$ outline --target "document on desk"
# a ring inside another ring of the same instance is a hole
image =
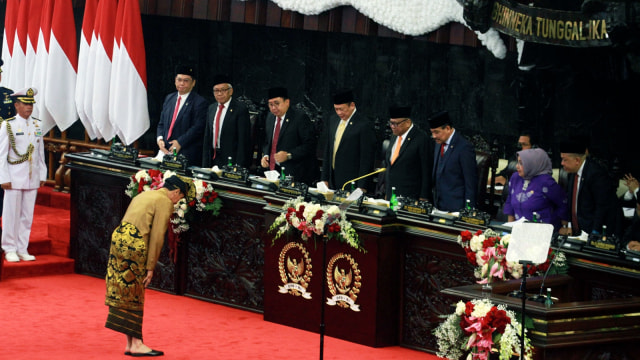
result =
[[[506,222],[503,224],[501,225],[508,227],[512,227],[516,224],[523,223],[527,221],[527,219],[523,217],[515,221],[510,222]]]

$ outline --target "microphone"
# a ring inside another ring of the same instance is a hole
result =
[[[380,168],[372,172],[359,177],[345,182],[341,189],[342,190],[344,190],[346,185],[356,181],[367,177],[372,175],[380,173],[386,171],[386,168]]]
[[[565,242],[568,238],[568,235],[563,235],[560,243],[557,248],[555,253],[554,253],[549,265],[543,276],[540,288],[540,291],[538,295],[534,296],[531,300],[544,303],[546,296],[543,295],[545,281],[549,271],[551,268],[556,256],[558,252],[562,249]]]

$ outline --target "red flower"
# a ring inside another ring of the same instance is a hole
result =
[[[214,201],[218,196],[218,193],[214,191],[213,191],[211,195]]]
[[[321,219],[324,213],[322,210],[318,210],[315,215],[312,219],[312,221],[316,222],[314,221],[316,220]]]
[[[333,223],[329,225],[327,229],[328,229],[328,232],[333,233],[339,233],[341,229],[340,225],[337,223]]]
[[[511,323],[511,319],[509,318],[504,310],[496,310],[493,314],[493,320],[491,324],[495,328],[497,332],[501,334],[504,333],[506,326]]]
[[[477,266],[476,253],[470,250],[469,248],[465,248],[466,254],[466,256],[469,261],[473,266]]]
[[[204,196],[201,200],[202,203],[205,204],[207,203],[207,200]]]
[[[462,241],[470,241],[470,240],[472,237],[473,236],[471,232],[467,230],[466,230],[462,232],[461,231],[461,235]]]
[[[189,202],[189,206],[192,207],[196,205],[196,201],[194,200],[192,200]]]
[[[491,247],[495,246],[496,239],[495,237],[491,237],[489,238],[484,240],[483,243],[483,248]]]
[[[473,311],[474,307],[474,304],[470,301],[465,304],[465,314],[469,316],[470,316]]]

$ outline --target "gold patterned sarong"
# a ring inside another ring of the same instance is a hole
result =
[[[144,307],[145,293],[143,281],[147,274],[146,265],[148,251],[147,246],[137,227],[132,224],[126,222],[122,222],[119,227],[115,229],[112,235],[106,278],[106,295],[105,304],[109,306],[127,310],[142,311]]]

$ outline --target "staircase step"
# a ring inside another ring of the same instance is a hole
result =
[[[51,240],[51,254],[64,257],[69,257],[70,241],[70,228],[69,221],[65,223],[54,223],[56,224],[48,223],[48,235]]]
[[[2,280],[49,275],[69,274],[74,273],[75,260],[53,255],[37,255],[35,261],[8,262],[3,258]]]
[[[28,252],[33,255],[43,255],[50,254],[52,247],[52,243],[51,239],[47,238],[37,238],[31,237],[28,247]]]

